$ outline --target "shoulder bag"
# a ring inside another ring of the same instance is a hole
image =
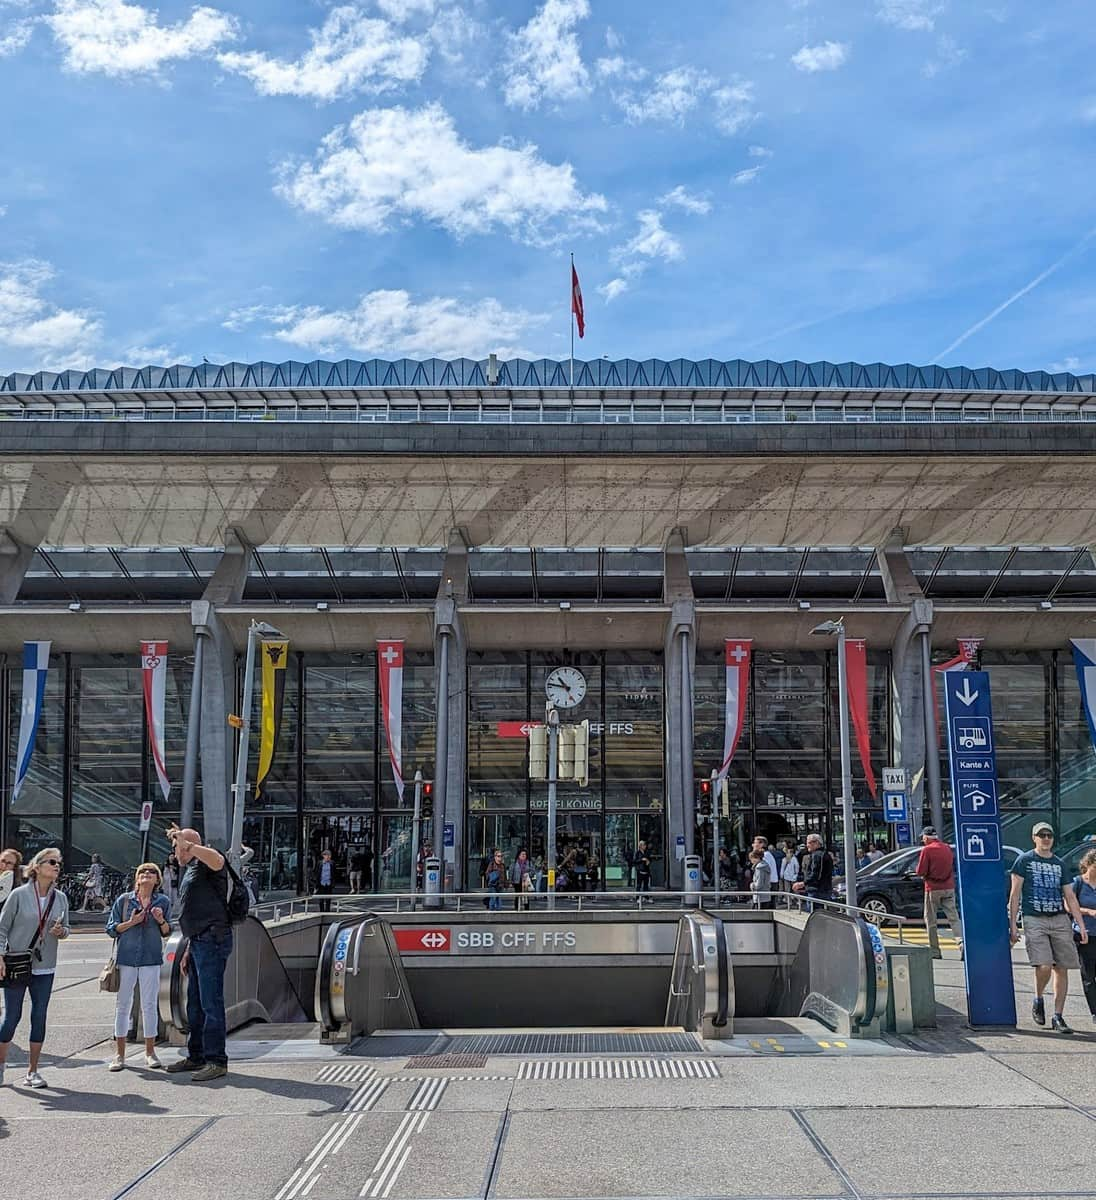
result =
[[[120,973],[117,962],[118,938],[114,938],[108,960],[100,972],[98,979],[99,991],[106,993],[117,993],[120,989]]]
[[[25,952],[5,952],[3,956],[5,971],[4,979],[0,983],[1,988],[29,986],[32,972],[32,956],[43,929],[47,923],[52,909],[56,893],[51,894],[45,914]]]

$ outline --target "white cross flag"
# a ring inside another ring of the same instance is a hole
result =
[[[748,690],[752,644],[752,639],[725,639],[726,694],[725,699],[725,732],[723,761],[716,780],[717,787],[727,775],[743,729]]]
[[[36,732],[42,712],[51,645],[50,641],[24,641],[21,717],[16,762],[16,773],[12,795],[13,806],[19,794],[27,775],[34,746]]]
[[[402,766],[402,706],[404,651],[404,640],[377,640],[378,675],[382,709],[382,717],[396,789],[401,803],[404,795],[404,784]]]

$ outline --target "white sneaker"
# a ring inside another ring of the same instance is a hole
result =
[[[24,1080],[24,1086],[37,1089],[47,1088],[46,1082],[39,1072],[30,1070]]]
[[[162,1064],[154,1052],[150,1054],[146,1054],[145,1060],[146,1067],[150,1069],[162,1069]]]
[[[110,1063],[108,1069],[112,1072],[117,1072],[123,1070],[125,1066],[124,1056],[121,1054],[116,1054]]]

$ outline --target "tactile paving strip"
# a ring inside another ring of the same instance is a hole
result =
[[[717,1079],[722,1077],[716,1062],[701,1059],[685,1060],[659,1059],[587,1059],[583,1060],[528,1062],[520,1064],[517,1080],[535,1080],[630,1079],[639,1080],[662,1079]]]

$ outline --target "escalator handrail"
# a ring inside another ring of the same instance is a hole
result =
[[[321,949],[317,967],[315,989],[315,1012],[323,1030],[330,1033],[338,1030],[346,1019],[345,1011],[342,1019],[337,1018],[332,1006],[332,984],[336,973],[335,968],[336,961],[349,962],[348,949],[353,933],[343,941],[343,957],[337,960],[338,947],[344,933],[358,929],[358,946],[365,925],[380,921],[374,913],[356,913],[328,926]],[[346,975],[348,971],[343,966],[341,974]]]
[[[727,950],[724,923],[721,918],[712,916],[713,926],[716,938],[717,974],[718,980],[717,1007],[713,1022],[714,1028],[719,1029],[725,1028],[728,1022],[730,969],[729,958]]]

